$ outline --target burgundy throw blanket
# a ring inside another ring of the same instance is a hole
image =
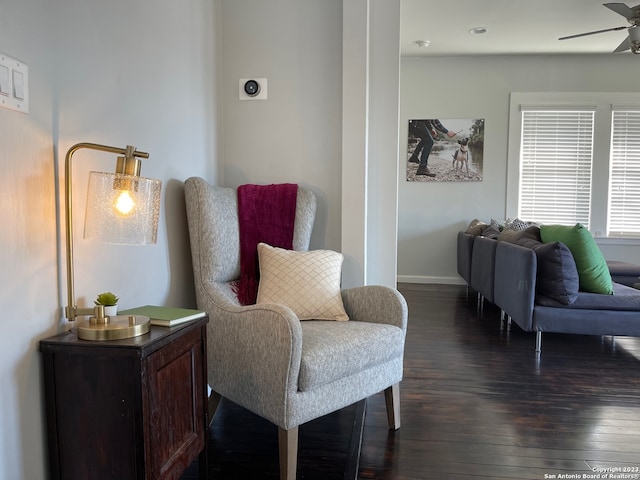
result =
[[[258,290],[259,274],[257,247],[258,243],[263,242],[275,247],[293,249],[293,236],[298,185],[293,184],[255,185],[250,184],[239,186],[237,190],[240,245],[240,278],[232,287],[242,305],[255,304]]]

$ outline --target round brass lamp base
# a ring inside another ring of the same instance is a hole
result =
[[[149,317],[137,315],[117,315],[109,317],[104,317],[106,321],[100,322],[94,317],[78,322],[77,330],[78,338],[85,340],[99,341],[127,339],[145,334],[150,331],[150,321]]]

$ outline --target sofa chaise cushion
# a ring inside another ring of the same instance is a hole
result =
[[[608,295],[586,292],[580,292],[573,303],[569,305],[562,304],[549,298],[540,297],[536,297],[536,303],[543,306],[556,307],[562,307],[574,309],[593,310],[630,311],[640,312],[640,292],[636,289],[621,284],[613,283],[614,295]]]

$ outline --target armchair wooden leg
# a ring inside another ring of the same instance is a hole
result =
[[[212,390],[210,395],[208,399],[208,420],[210,425],[213,421],[213,419],[221,400],[221,395],[216,392]]]
[[[394,430],[399,429],[401,425],[400,408],[400,395],[399,384],[395,384],[384,390],[385,396],[386,406],[389,429]]]
[[[283,480],[296,480],[298,440],[298,426],[297,426],[288,430],[278,427],[279,445],[280,479]]]

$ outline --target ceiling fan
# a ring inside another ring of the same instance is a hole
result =
[[[614,53],[626,51],[630,49],[633,54],[640,54],[640,4],[634,7],[630,7],[623,3],[605,3],[604,6],[625,17],[631,26],[623,26],[572,35],[559,38],[559,40],[563,40],[570,39],[613,31],[628,29],[628,36],[614,51]]]

